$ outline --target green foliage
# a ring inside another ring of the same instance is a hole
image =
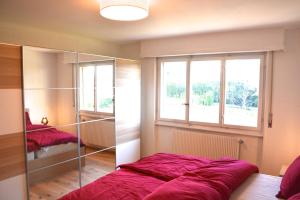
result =
[[[103,100],[102,100],[100,104],[100,108],[106,108],[110,106],[113,102],[111,98],[107,98]]]
[[[167,85],[167,96],[170,97],[180,98],[184,96],[185,94],[185,87],[182,85],[180,85],[175,83],[171,83]]]
[[[210,82],[212,83],[207,83],[205,84],[201,83],[197,83],[192,85],[192,91],[194,95],[196,95],[195,99],[194,99],[197,104],[209,106],[213,104],[214,103],[218,103],[219,101],[219,83],[217,82]]]
[[[258,107],[258,97],[256,88],[252,88],[248,85],[244,83],[240,82],[229,82],[227,87],[228,87],[227,91],[228,89],[226,100],[226,104],[230,104],[244,108],[248,109],[250,107]]]
[[[226,103],[246,109],[248,109],[251,107],[258,107],[258,96],[256,88],[252,88],[248,85],[242,82],[229,82],[226,89],[227,90]],[[210,106],[215,103],[219,103],[220,95],[220,87],[219,82],[212,82],[208,83],[196,83],[192,85],[192,91],[191,91],[194,95],[192,101],[200,105]],[[173,98],[178,98],[184,97],[185,93],[185,86],[174,83],[167,84],[167,96]]]

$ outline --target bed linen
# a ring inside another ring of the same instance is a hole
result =
[[[251,175],[258,172],[258,168],[255,166],[244,161],[228,159],[223,159],[219,160],[214,160],[207,164],[195,170],[186,173],[181,176],[170,181],[164,184],[144,199],[147,200],[166,200],[170,199],[176,195],[176,200],[198,199],[209,200],[228,200],[232,192],[243,182]]]
[[[84,199],[88,196],[94,196],[88,199],[110,199],[114,200],[121,199],[168,200],[169,199],[184,200],[190,199],[217,200],[225,200],[229,199],[231,193],[244,181],[252,174],[258,172],[258,168],[254,165],[248,163],[244,161],[235,160],[226,158],[219,160],[209,160],[194,156],[187,156],[172,154],[159,153],[142,159],[134,163],[121,165],[119,170],[101,178],[94,182],[61,198],[61,200],[75,199],[74,200]],[[134,177],[133,182],[125,180],[123,174],[124,171]],[[145,186],[145,179],[152,187]],[[125,194],[129,193],[132,198],[127,198]],[[149,183],[148,179],[152,180]]]
[[[143,158],[137,162],[126,164],[120,165],[119,167],[124,169],[128,169],[150,175],[154,176],[163,180],[168,181],[178,177],[182,175],[187,172],[195,170],[205,166],[211,162],[210,160],[201,157],[185,155],[181,155],[165,153],[158,153],[153,155]]]
[[[27,132],[28,131],[26,135],[27,143],[29,146],[27,145],[28,152],[35,151],[44,147],[47,147],[55,145],[70,143],[77,143],[78,138],[74,136],[69,133],[57,130],[56,128],[50,126],[42,125],[28,125],[26,128]],[[34,149],[33,146],[33,142],[36,147]],[[80,145],[83,145],[82,141]]]
[[[300,200],[300,193],[298,193],[294,195],[287,200]]]
[[[278,198],[276,198],[276,194],[277,194],[280,188],[280,184],[282,179],[282,177],[266,175],[267,174],[258,174],[258,173],[252,175],[233,192],[230,198],[230,200],[278,200]]]
[[[136,172],[129,170],[124,169],[120,169],[109,174],[85,186],[80,189],[74,191],[59,199],[60,200],[139,200],[143,199],[146,195],[150,193],[156,188],[166,182],[157,178]]]
[[[27,152],[32,152],[40,150],[41,148],[39,145],[32,141],[28,140],[27,141]]]

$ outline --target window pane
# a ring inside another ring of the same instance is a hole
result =
[[[86,66],[80,68],[80,110],[83,110],[94,111],[94,66]]]
[[[96,84],[97,92],[97,111],[100,112],[113,113],[113,65],[100,65],[98,66],[97,67],[97,86]]]
[[[225,105],[224,122],[225,124],[234,125],[253,127],[257,127],[258,117],[259,92],[260,74],[260,59],[238,59],[236,60],[227,60],[225,65],[226,79],[226,89],[225,93],[226,99]]]
[[[219,113],[220,91],[221,60],[212,60],[210,61],[192,61],[190,71],[190,106],[189,117],[190,121],[204,122],[209,123],[219,123]]]
[[[181,61],[179,62],[163,62],[161,68],[161,79],[160,110],[160,118],[174,119],[185,120],[185,108],[184,104],[186,101],[186,62]]]

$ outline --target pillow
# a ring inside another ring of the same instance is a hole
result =
[[[300,200],[300,193],[297,194],[289,198],[288,200]]]
[[[285,174],[283,177],[280,187],[280,190],[276,197],[279,198],[287,199],[298,193],[300,193],[300,156],[298,156],[294,162],[290,165]]]
[[[32,123],[30,119],[29,113],[27,112],[25,112],[25,114],[26,126],[31,125],[32,125]]]

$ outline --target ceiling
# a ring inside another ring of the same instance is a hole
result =
[[[99,14],[99,5],[98,0],[0,0],[0,23],[11,23],[59,32],[74,34],[117,42],[124,43],[132,41],[178,35],[245,29],[251,28],[272,27],[284,27],[298,25],[300,24],[300,0],[150,0],[150,13],[149,17],[143,20],[131,22],[124,22],[112,21],[102,18]]]

